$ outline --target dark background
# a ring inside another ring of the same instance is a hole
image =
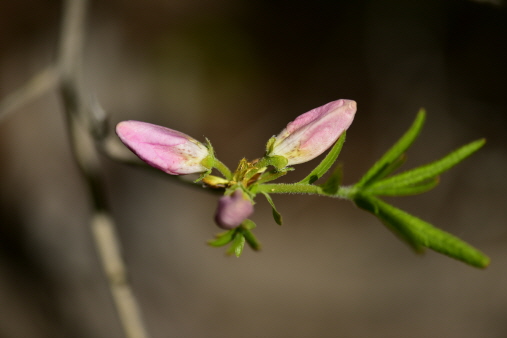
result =
[[[392,203],[464,239],[492,257],[492,264],[483,272],[433,252],[417,257],[374,218],[347,202],[310,196],[273,196],[286,223],[280,228],[273,222],[269,205],[259,197],[253,217],[264,250],[256,254],[247,249],[240,259],[224,257],[223,250],[206,247],[205,241],[218,231],[212,220],[217,196],[183,187],[169,180],[104,159],[109,193],[134,288],[152,337],[507,337],[507,295],[506,121],[507,104],[507,9],[502,1],[279,1],[94,1],[89,12],[84,64],[87,85],[111,117],[111,129],[119,120],[138,119],[180,130],[198,139],[210,138],[220,159],[232,168],[242,156],[251,159],[262,156],[265,142],[299,114],[338,98],[354,99],[359,108],[339,161],[344,164],[345,184],[353,184],[408,127],[421,106],[429,113],[423,133],[409,152],[408,167],[429,162],[470,141],[483,137],[489,141],[484,149],[442,177],[439,188],[420,196],[392,199]],[[22,107],[0,124],[0,337],[121,337],[121,333],[88,229],[90,207],[84,184],[71,158],[59,97],[53,92]],[[4,97],[55,59],[61,12],[60,1],[19,0],[0,3],[0,97]],[[304,177],[317,163],[298,165],[287,181]]]

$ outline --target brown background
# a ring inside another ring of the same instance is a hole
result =
[[[242,156],[252,159],[262,155],[266,140],[301,113],[340,97],[358,101],[358,111],[340,158],[345,168],[345,184],[352,184],[404,132],[422,105],[429,113],[424,131],[409,153],[408,167],[426,163],[469,141],[486,136],[487,147],[444,176],[439,187],[425,195],[395,199],[391,202],[483,249],[492,259],[492,265],[483,272],[433,252],[419,258],[387,231],[378,220],[346,202],[309,196],[273,196],[286,222],[280,229],[271,218],[269,205],[259,197],[253,218],[264,250],[258,254],[247,250],[240,259],[224,257],[223,251],[203,244],[218,230],[212,220],[216,197],[104,159],[109,191],[133,285],[152,337],[507,337],[507,179],[506,119],[507,105],[507,8],[500,3],[461,1],[312,1],[125,1],[95,1],[90,9],[85,55],[86,82],[111,117],[112,125],[121,120],[137,119],[167,126],[201,139],[210,138],[220,158],[232,168]],[[0,124],[0,337],[121,337],[121,333],[87,226],[90,210],[86,190],[71,158],[59,99],[54,92],[22,107]],[[4,97],[55,58],[61,9],[60,1],[19,0],[0,3],[0,97]],[[316,162],[297,166],[287,181],[304,177]]]

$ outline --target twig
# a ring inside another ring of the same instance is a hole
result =
[[[148,337],[137,302],[127,279],[126,266],[122,259],[120,246],[114,221],[110,214],[105,192],[99,155],[100,144],[104,139],[106,120],[98,102],[87,100],[82,87],[82,57],[87,0],[65,0],[64,5],[59,50],[56,65],[49,66],[29,80],[26,84],[4,98],[0,103],[0,121],[17,108],[55,87],[59,89],[63,103],[68,132],[73,155],[90,191],[94,212],[90,225],[99,259],[103,268],[124,333],[127,338],[144,338]]]
[[[142,321],[138,306],[134,295],[126,277],[125,266],[119,254],[120,248],[116,233],[113,219],[106,213],[97,212],[94,216],[92,222],[92,229],[99,255],[100,255],[104,271],[106,272],[111,288],[112,295],[115,300],[116,306],[126,337],[138,338],[147,337],[146,331]]]
[[[55,87],[58,82],[58,74],[55,67],[51,66],[48,66],[29,80],[22,86],[5,97],[0,103],[0,122],[11,113],[23,105],[42,95]]]
[[[87,182],[94,205],[94,214],[91,224],[98,255],[107,278],[116,308],[126,337],[131,338],[144,338],[148,337],[137,303],[127,279],[126,267],[121,256],[121,250],[114,222],[109,212],[109,208],[105,197],[103,180],[101,174],[101,167],[95,142],[93,138],[94,118],[98,116],[102,116],[101,112],[92,112],[91,110],[100,106],[85,101],[81,84],[81,55],[84,36],[84,25],[86,10],[86,0],[66,0],[64,11],[58,63],[60,78],[60,87],[73,154],[81,171]]]

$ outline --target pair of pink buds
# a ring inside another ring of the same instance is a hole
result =
[[[144,122],[134,121],[124,121],[117,124],[116,131],[122,142],[139,157],[150,165],[172,175],[180,175],[209,172],[213,167],[214,155],[209,148],[193,138],[178,131]],[[269,146],[265,157],[281,156],[287,160],[286,166],[307,162],[320,155],[334,144],[340,136],[352,123],[356,110],[356,101],[341,99],[314,109],[299,116],[277,135]],[[243,189],[239,188],[220,199],[215,218],[216,224],[225,229],[232,229],[238,226],[253,213],[253,203]]]

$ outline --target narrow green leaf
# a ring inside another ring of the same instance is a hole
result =
[[[316,168],[312,170],[310,174],[298,183],[306,183],[311,184],[323,176],[331,167],[337,159],[340,153],[346,138],[346,132],[343,133],[336,142],[332,148],[326,156]]]
[[[420,245],[416,234],[413,233],[412,229],[403,222],[399,222],[395,219],[393,219],[381,211],[381,209],[378,204],[379,199],[376,199],[372,196],[366,196],[356,195],[354,201],[357,206],[373,214],[378,217],[381,222],[392,232],[400,239],[410,246],[415,252],[420,253],[424,252],[424,248]]]
[[[409,129],[400,139],[400,140],[383,155],[380,160],[375,163],[367,172],[355,186],[355,187],[359,188],[366,186],[379,179],[379,177],[384,177],[391,167],[392,164],[399,160],[403,153],[407,150],[417,137],[421,130],[425,120],[425,109],[420,109],[415,120]]]
[[[282,217],[280,213],[277,210],[272,199],[268,193],[264,192],[261,193],[266,197],[266,198],[268,202],[271,206],[272,207],[272,211],[273,217],[275,221],[278,225],[282,225]]]
[[[325,183],[321,185],[322,191],[327,194],[332,196],[336,194],[339,190],[343,174],[341,166],[337,166],[332,173]]]
[[[386,166],[380,171],[375,176],[375,177],[374,181],[378,181],[387,176],[396,170],[404,164],[406,160],[406,156],[407,155],[403,154],[393,161],[393,162]]]
[[[395,187],[397,186],[377,186],[375,185],[366,189],[363,193],[378,196],[403,196],[420,194],[431,190],[437,186],[439,182],[438,176],[419,183],[412,185]]]
[[[401,227],[405,228],[410,231],[411,236],[418,244],[429,248],[435,251],[456,259],[473,266],[480,268],[484,268],[489,265],[490,259],[480,251],[463,241],[452,235],[444,231],[439,229],[424,221],[390,205],[379,199],[373,197],[369,197],[377,207],[376,214],[379,218],[388,220],[392,224],[396,224]]]
[[[452,152],[443,158],[431,163],[390,177],[375,183],[371,187],[371,189],[378,190],[382,190],[407,187],[408,186],[415,185],[433,178],[448,170],[481,148],[485,143],[484,138],[470,143]]]
[[[223,246],[226,245],[232,241],[235,231],[235,229],[234,229],[215,235],[216,239],[210,240],[207,243],[212,246],[217,247]]]
[[[240,231],[236,231],[231,245],[227,251],[227,254],[231,255],[234,254],[239,258],[244,248],[245,241],[245,237],[244,236]]]

